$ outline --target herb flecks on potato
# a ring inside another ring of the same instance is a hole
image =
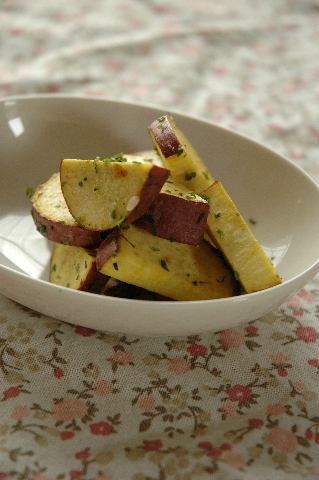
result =
[[[80,225],[90,230],[107,230],[115,227],[123,222],[129,223],[135,220],[145,213],[152,202],[157,196],[168,177],[170,171],[165,168],[145,162],[138,157],[119,155],[104,159],[97,158],[93,160],[63,159],[60,166],[60,174],[61,188],[67,205],[71,214]]]
[[[198,195],[190,191],[182,185],[176,185],[169,179],[164,185],[162,189],[145,214],[137,220],[134,224],[159,237],[172,241],[194,245],[198,245],[202,241],[206,228],[209,206],[208,202]]]
[[[198,194],[210,186],[214,180],[207,167],[188,138],[175,122],[172,115],[164,115],[153,122],[148,128],[150,136],[154,146],[157,150],[164,164],[171,172],[171,176],[174,183],[184,185],[190,190]]]
[[[33,218],[40,233],[55,243],[51,259],[50,281],[62,286],[106,295],[145,300],[171,300],[184,301],[217,299],[237,295],[241,292],[252,293],[279,284],[281,280],[275,268],[220,182],[216,181],[187,137],[168,113],[152,122],[148,129],[154,149],[133,155],[118,154],[104,159],[97,157],[93,160],[63,159],[60,164],[60,174],[55,174],[34,192],[31,199]]]
[[[89,230],[81,226],[73,217],[70,213],[61,190],[59,173],[55,173],[45,182],[36,189],[31,198],[32,209],[31,213],[37,229],[47,239],[56,243],[61,243],[67,245],[91,248],[99,246],[101,242],[102,235],[100,231]]]
[[[222,253],[234,271],[236,277],[246,293],[250,293],[271,287],[280,283],[281,280],[270,260],[266,255],[263,249],[251,231],[248,225],[219,181],[215,181],[204,193],[210,204],[210,210],[207,222],[207,232],[213,242]]]
[[[124,231],[120,230],[105,239],[97,251],[96,264],[99,271],[120,280],[152,291],[164,296],[177,300],[201,300],[228,297],[236,293],[237,285],[232,271],[227,266],[217,250],[203,240],[199,246],[195,246],[174,242],[154,236],[131,224],[128,229]]]
[[[95,293],[103,293],[105,287],[109,279],[109,276],[104,275],[98,271],[96,267],[95,250],[86,249],[81,247],[77,247],[60,244],[55,243],[52,254],[50,264],[50,282],[62,286],[73,289]]]

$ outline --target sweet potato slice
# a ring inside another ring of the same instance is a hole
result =
[[[210,211],[207,221],[207,232],[213,242],[223,254],[234,271],[237,279],[246,293],[252,293],[281,283],[281,280],[277,272],[261,246],[251,231],[248,225],[219,181],[215,181],[204,193],[210,204]]]
[[[92,248],[98,246],[101,242],[102,232],[86,229],[76,222],[70,213],[61,190],[59,173],[55,173],[45,182],[36,189],[31,199],[32,208],[31,213],[38,231],[49,240],[58,243],[62,243],[67,245]]]
[[[99,271],[127,283],[141,287],[176,300],[200,300],[227,297],[235,295],[237,286],[233,273],[228,267],[218,252],[207,243],[203,241],[199,246],[195,246],[174,242],[154,236],[131,224],[127,230],[118,230],[105,239],[97,251],[96,264]]]
[[[168,177],[170,170],[142,161],[140,157],[116,155],[110,158],[102,160],[98,158],[94,160],[63,159],[60,166],[61,188],[70,212],[77,222],[87,229],[101,231],[113,228],[123,222],[129,223],[134,221],[145,213],[152,202],[157,196]]]
[[[171,172],[171,177],[175,184],[183,184],[190,190],[199,193],[207,188],[212,184],[214,180],[203,161],[191,143],[186,136],[174,121],[172,116],[168,114],[163,116],[152,122],[148,128],[153,144],[158,151],[165,165]]]
[[[91,250],[80,247],[74,247],[55,243],[53,249],[50,262],[50,275],[49,279],[51,283],[77,290],[86,291],[93,293],[102,293],[110,277],[105,275],[96,269],[95,250]]]
[[[209,204],[201,197],[190,191],[182,185],[178,186],[168,179],[161,191],[149,208],[145,215],[139,218],[134,224],[159,237],[173,241],[194,245],[198,245],[202,240],[206,229],[206,225],[209,208]]]

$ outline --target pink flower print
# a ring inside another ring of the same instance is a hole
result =
[[[313,439],[313,433],[312,431],[308,429],[309,430],[306,430],[305,434],[305,438],[310,441]]]
[[[84,401],[80,399],[66,399],[59,402],[54,405],[52,411],[52,415],[55,419],[55,420],[59,422],[63,422],[73,420],[77,418],[80,418],[84,416],[86,412],[86,405]]]
[[[270,416],[277,416],[283,414],[285,411],[284,407],[280,404],[279,403],[277,404],[270,404],[268,405],[266,410],[266,414]]]
[[[256,335],[258,332],[258,328],[252,325],[245,327],[245,330],[247,334],[252,335]]]
[[[9,388],[3,392],[4,398],[6,400],[12,398],[18,397],[19,396],[21,392],[20,388],[16,387],[11,387]]]
[[[263,426],[264,425],[264,421],[260,419],[256,418],[251,418],[253,419],[249,419],[248,422],[249,426],[255,428],[259,428]]]
[[[8,476],[8,474],[4,472],[1,472],[0,470],[0,480],[5,480]]]
[[[106,67],[109,73],[115,73],[123,69],[124,65],[124,62],[117,60],[111,60],[107,62]]]
[[[231,450],[231,445],[225,443],[220,446],[221,447],[215,448],[214,448],[211,442],[208,441],[198,442],[198,447],[202,449],[206,450],[206,455],[211,458],[218,458],[222,456],[223,452]]]
[[[54,376],[59,379],[63,377],[64,375],[64,371],[60,368],[55,368],[53,372]]]
[[[274,354],[270,355],[270,359],[271,359],[273,363],[277,368],[278,375],[282,377],[287,377],[288,373],[285,368],[286,367],[288,366],[288,362],[289,358],[285,355],[281,353],[277,353],[279,354]]]
[[[59,85],[55,84],[49,84],[47,88],[47,92],[52,93],[56,93],[60,91],[60,89]]]
[[[190,369],[190,364],[188,360],[181,357],[175,357],[171,359],[170,358],[168,365],[168,370],[178,375],[187,373]]]
[[[206,455],[210,458],[216,458],[214,459],[221,457],[223,450],[219,448],[214,448],[210,450],[208,450]]]
[[[232,329],[226,329],[228,330],[224,330],[219,333],[219,339],[222,345],[226,348],[237,348],[241,346],[241,345],[245,343],[245,340],[243,336],[239,331]]]
[[[154,407],[156,402],[152,394],[146,394],[142,396],[139,401],[139,407],[142,411],[147,412],[151,411]]]
[[[279,365],[285,365],[288,363],[289,359],[290,358],[281,353],[277,353],[279,354],[274,354],[270,355],[270,358],[274,364]]]
[[[219,76],[223,76],[227,74],[228,73],[228,69],[224,66],[216,66],[215,68],[214,66],[212,70],[215,75]]]
[[[77,326],[75,330],[75,333],[80,335],[84,337],[88,337],[94,335],[96,332],[96,330],[92,329],[87,327]]]
[[[161,440],[160,439],[156,439],[156,440],[145,441],[143,447],[144,450],[147,451],[156,451],[160,449],[163,445]]]
[[[107,422],[103,421],[96,423],[90,425],[90,430],[92,434],[97,435],[107,436],[113,433],[114,431],[114,427]]]
[[[223,451],[228,451],[232,449],[232,446],[231,445],[227,443],[223,443],[220,447]]]
[[[9,30],[9,34],[14,37],[22,36],[25,32],[25,29],[21,27],[14,27]]]
[[[301,392],[306,390],[306,385],[305,387],[304,383],[300,382],[294,382],[292,385],[295,390],[300,393]]]
[[[18,420],[21,420],[29,415],[29,408],[25,405],[17,405],[13,410],[11,414],[11,418]]]
[[[78,451],[75,455],[75,458],[79,460],[85,460],[89,458],[90,454],[88,451],[89,450],[83,450],[79,452]]]
[[[315,343],[319,338],[319,332],[313,327],[303,327],[301,326],[296,329],[296,335],[299,339],[304,341],[307,343]]]
[[[301,298],[296,295],[295,296],[288,300],[287,302],[287,306],[293,310],[293,314],[296,316],[300,316],[304,313],[303,312],[301,308],[302,304]]]
[[[228,395],[230,401],[235,402],[245,402],[251,399],[252,393],[251,389],[242,385],[238,384],[235,384],[234,386],[226,390],[226,394]]]
[[[95,387],[94,388],[94,393],[98,396],[106,396],[108,395],[112,392],[113,388],[113,383],[105,379],[99,379],[96,383]]]
[[[63,431],[60,433],[60,437],[62,441],[66,440],[70,440],[71,439],[75,436],[74,432],[70,431],[69,431],[65,430],[67,431]]]
[[[316,359],[312,359],[308,360],[308,364],[318,369],[319,369],[319,360],[317,357]]]
[[[226,102],[222,100],[209,100],[207,103],[207,108],[217,116],[220,118],[227,112],[228,108],[228,106]]]
[[[319,140],[319,128],[314,127],[316,126],[310,125],[308,128],[310,133],[311,133],[316,140]]]
[[[292,453],[296,448],[298,444],[295,435],[291,432],[287,430],[280,427],[273,427],[270,431],[268,436],[268,440],[271,445],[278,451],[283,454]]]
[[[199,448],[207,450],[205,449],[212,449],[213,447],[212,443],[208,441],[202,441],[204,442],[199,442],[198,445]]]
[[[221,409],[223,413],[226,417],[230,417],[234,416],[237,407],[235,403],[233,401],[227,400],[226,400],[222,406]]]
[[[316,301],[316,297],[305,289],[301,289],[297,294],[297,296],[301,298],[307,302],[309,303],[313,303]]]
[[[297,161],[301,160],[302,156],[300,153],[295,150],[290,150],[288,153],[288,158],[289,156],[290,160]]]
[[[75,480],[81,479],[81,478],[83,474],[81,471],[77,470],[71,470],[69,473],[72,480],[74,479]]]
[[[245,463],[241,454],[231,451],[232,450],[228,450],[223,452],[222,457],[223,462],[227,465],[234,469],[240,469],[244,467]]]
[[[187,347],[187,351],[191,356],[196,357],[201,356],[205,356],[207,353],[207,347],[203,345],[193,343],[195,344],[192,344]]]
[[[123,364],[128,364],[133,361],[133,355],[129,352],[120,350],[115,352],[114,353],[111,358],[112,361],[116,363]]]
[[[269,126],[272,131],[276,133],[280,133],[284,131],[284,126],[278,123],[270,123]]]

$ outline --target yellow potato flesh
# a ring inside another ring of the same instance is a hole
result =
[[[103,274],[111,276],[125,282],[139,286],[176,300],[201,300],[228,297],[235,294],[236,284],[233,274],[218,253],[207,243],[203,241],[198,247],[169,241],[149,234],[135,226],[131,225],[129,229],[122,232],[119,237],[117,251],[100,269]]]
[[[234,203],[229,196],[220,182],[215,181],[210,188],[205,191],[205,198],[209,197],[210,211],[207,221],[207,232],[213,242],[223,254],[231,266],[234,271],[236,276],[246,293],[250,293],[265,289],[281,283],[281,280],[270,260],[266,255],[263,249],[251,231],[245,220],[239,213]]]
[[[83,284],[85,284],[88,276],[94,282],[94,278],[98,273],[95,268],[95,254],[93,251],[80,247],[73,247],[66,245],[55,243],[51,257],[50,266],[50,282],[62,286],[73,289],[82,289]]]
[[[108,162],[100,160],[89,160],[65,159],[61,161],[60,174],[61,186],[64,197],[73,218],[83,227],[93,230],[105,230],[110,229],[123,222],[140,200],[140,195],[152,168],[152,164],[148,163],[118,162]]]
[[[203,161],[191,143],[184,133],[178,126],[170,115],[162,117],[149,128],[149,132],[153,143],[156,147],[165,165],[171,172],[171,177],[174,183],[183,185],[195,193],[200,193],[211,185],[214,180]],[[169,155],[169,149],[166,143],[170,143],[177,148],[177,153]]]

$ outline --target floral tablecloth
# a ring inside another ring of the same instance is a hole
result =
[[[166,480],[171,479],[262,480],[319,479],[319,280],[317,276],[288,302],[264,317],[229,330],[185,337],[151,338],[112,334],[66,324],[32,311],[5,298],[0,297],[0,479],[61,480]],[[139,101],[213,120],[261,141],[285,155],[319,182],[319,0],[175,0],[93,0],[45,1],[3,0],[0,4],[0,93],[1,97],[33,93],[62,93],[100,96],[104,98]]]

